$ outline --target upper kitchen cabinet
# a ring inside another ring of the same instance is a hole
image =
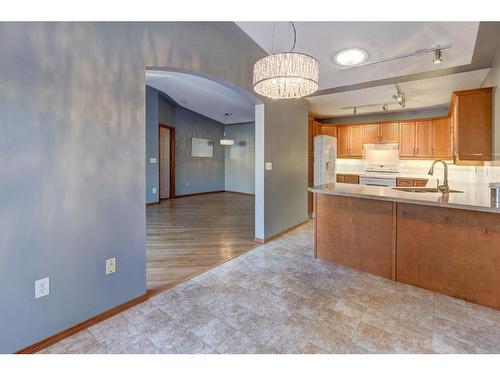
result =
[[[399,141],[399,133],[398,135],[399,127],[399,123],[395,122],[396,123],[381,123],[379,126],[380,142],[385,143],[398,143]]]
[[[450,159],[452,158],[452,143],[451,122],[450,117],[435,119],[432,120],[432,154],[433,158]]]
[[[451,142],[451,136],[449,122],[446,118],[440,119],[405,122],[399,123],[400,155],[401,158],[419,158],[424,159],[447,158],[451,158],[450,148]]]
[[[366,124],[362,125],[363,133],[363,144],[384,143],[399,143],[398,132],[398,123],[377,123],[375,124]]]
[[[335,137],[337,137],[337,126],[335,125],[326,125],[322,124],[318,127],[319,131],[320,136],[321,135],[325,135]]]
[[[455,162],[464,161],[485,161],[492,160],[492,87],[454,92],[453,95],[450,109],[453,135],[453,156]]]
[[[427,120],[425,121],[419,121],[415,122],[416,131],[415,132],[416,136],[415,143],[415,157],[424,158],[433,158],[432,145],[432,120]]]
[[[362,125],[339,125],[337,133],[338,137],[338,148],[337,152],[339,157],[347,157],[358,158],[362,157],[363,133],[363,129]]]
[[[379,124],[365,124],[362,126],[363,140],[363,144],[369,144],[380,143],[380,137]]]
[[[399,141],[400,157],[404,158],[405,157],[415,157],[415,148],[416,150],[415,143],[416,137],[415,122],[401,122],[399,125]]]

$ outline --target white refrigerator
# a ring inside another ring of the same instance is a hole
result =
[[[336,169],[337,147],[337,138],[324,135],[319,135],[314,138],[314,186],[330,183],[334,183],[336,180]]]

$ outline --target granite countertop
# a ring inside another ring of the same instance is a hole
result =
[[[325,194],[395,202],[462,209],[487,212],[500,213],[500,203],[491,202],[490,195],[490,188],[486,185],[464,184],[450,184],[450,189],[463,191],[463,193],[450,193],[448,197],[444,196],[440,193],[414,193],[395,190],[389,187],[383,187],[364,185],[336,183],[330,183],[309,188],[310,192]]]

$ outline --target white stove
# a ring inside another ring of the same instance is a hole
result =
[[[361,174],[360,177],[359,183],[363,185],[380,186],[395,187],[397,182],[397,178],[399,175],[399,171],[366,171],[365,169],[365,173]]]
[[[365,172],[360,175],[360,184],[364,185],[381,186],[395,187],[397,182],[397,178],[399,175],[399,170],[398,166],[399,162],[399,152],[397,144],[368,144],[364,145],[365,155]]]

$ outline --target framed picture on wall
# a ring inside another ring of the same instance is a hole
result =
[[[213,157],[213,153],[214,141],[211,139],[199,138],[193,137],[191,143],[191,157],[198,157],[209,158]]]

